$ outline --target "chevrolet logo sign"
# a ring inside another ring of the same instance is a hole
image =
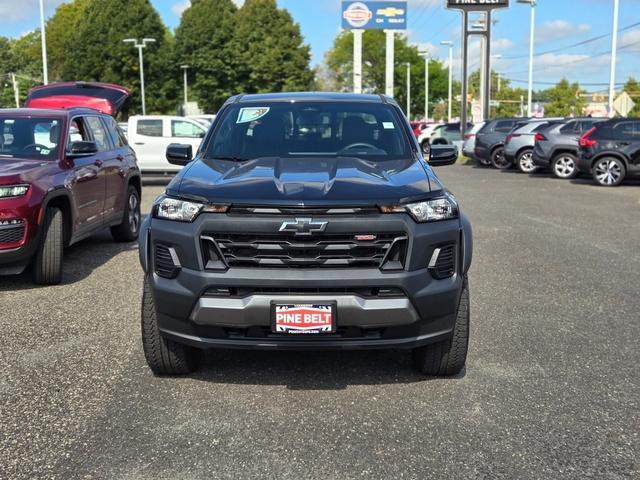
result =
[[[323,232],[329,222],[314,221],[310,218],[296,218],[295,221],[287,221],[283,222],[279,230],[281,232],[287,232],[302,236],[309,236],[315,233]]]
[[[391,7],[388,7],[384,9],[378,9],[377,11],[377,15],[381,16],[390,17],[400,16],[404,14],[404,9],[395,8]]]

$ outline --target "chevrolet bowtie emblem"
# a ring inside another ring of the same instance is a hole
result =
[[[310,218],[296,218],[295,221],[287,221],[283,222],[279,230],[281,232],[288,232],[297,235],[310,235],[324,231],[328,222],[314,221]]]

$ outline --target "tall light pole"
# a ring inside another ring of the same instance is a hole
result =
[[[448,96],[448,122],[450,123],[452,119],[452,95],[453,73],[452,67],[453,59],[453,41],[440,41],[441,45],[448,46],[449,48],[449,58],[448,65],[449,73]]]
[[[613,28],[612,35],[612,43],[611,62],[610,73],[609,96],[609,116],[613,117],[615,114],[613,103],[614,103],[615,87],[616,67],[617,45],[618,27],[619,5],[619,0],[614,0]]]
[[[188,83],[187,72],[189,68],[189,65],[181,65],[181,67],[180,67],[183,71],[184,94],[184,99],[185,111],[187,106],[188,100]]]
[[[496,72],[497,74],[498,85],[497,86],[497,91],[500,92],[501,88],[501,74],[500,72]],[[502,54],[496,54],[491,56],[493,58],[497,60],[498,60],[502,58]]]
[[[424,118],[427,122],[429,118],[429,62],[430,60],[428,51],[424,51],[419,54],[425,58],[425,99]]]
[[[124,39],[123,42],[133,44],[134,47],[138,49],[139,57],[140,80],[141,88],[141,95],[142,115],[146,115],[145,96],[144,78],[143,55],[143,50],[146,46],[147,43],[151,43],[157,41],[153,38],[143,38],[141,43],[138,43],[137,39],[130,38],[128,39]]]
[[[42,60],[43,72],[43,81],[44,85],[48,85],[48,72],[47,59],[46,36],[45,29],[44,6],[44,0],[39,0],[40,12],[40,16],[41,38]]]
[[[411,64],[408,62],[406,62],[407,72],[407,100],[406,111],[407,117],[411,122],[411,111],[410,113],[411,105]]]
[[[531,116],[532,106],[533,77],[533,57],[535,33],[535,9],[537,0],[516,0],[520,3],[531,5],[530,26],[530,38],[529,61],[528,86],[527,116]]]

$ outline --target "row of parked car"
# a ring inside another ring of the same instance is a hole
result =
[[[640,119],[628,118],[609,119],[585,117],[581,118],[499,118],[473,125],[465,134],[462,149],[464,155],[475,160],[479,165],[501,169],[517,168],[524,173],[533,173],[543,170],[549,170],[560,179],[572,179],[581,174],[590,174],[596,184],[604,186],[618,186],[627,178],[640,174]]]

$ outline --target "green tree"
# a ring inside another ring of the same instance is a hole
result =
[[[176,31],[173,67],[179,69],[179,65],[186,64],[190,66],[190,91],[203,110],[214,114],[230,95],[242,92],[236,81],[237,75],[233,68],[234,56],[229,45],[233,35],[236,8],[231,0],[192,0],[190,7],[183,12],[180,24]]]
[[[631,111],[628,115],[630,117],[640,117],[640,84],[634,77],[630,77],[624,86],[623,90],[629,94],[632,98],[635,104],[634,108]]]
[[[578,83],[571,84],[564,78],[549,90],[549,97],[550,101],[545,107],[545,116],[569,116],[573,115],[578,116],[583,114],[583,111],[586,106],[586,102],[585,98],[581,96],[582,91]]]
[[[424,114],[424,94],[425,62],[417,47],[409,45],[405,36],[395,35],[395,46],[394,97],[402,107],[406,108],[407,81],[406,76],[406,63],[411,63],[411,108],[412,116]],[[349,31],[343,31],[336,38],[331,49],[325,57],[325,66],[322,72],[322,77],[326,84],[339,91],[353,91],[353,34]],[[385,33],[380,30],[368,30],[363,33],[363,72],[362,77],[363,91],[371,93],[385,93]],[[448,71],[440,61],[432,59],[429,63],[430,101],[431,117],[441,113],[437,106],[439,102],[448,100]],[[460,84],[456,82],[453,89],[454,98],[460,95]],[[460,112],[460,102],[454,100],[453,106],[454,111]]]
[[[83,22],[86,9],[93,0],[74,0],[74,1],[60,5],[56,10],[55,14],[47,21],[46,28],[48,73],[50,81],[58,81],[63,79],[63,75],[64,67],[68,57],[74,53],[73,50],[78,49],[78,44],[75,43],[75,35]]]
[[[22,106],[29,89],[42,82],[42,72],[40,35],[38,31],[28,33],[16,39],[8,39],[0,37],[0,47],[3,53],[0,57],[0,88],[0,107],[15,107],[14,92],[10,74],[15,73],[20,95],[19,102]]]
[[[72,38],[73,47],[67,52],[61,75],[64,80],[89,80],[118,83],[132,89],[133,96],[130,106],[130,113],[140,112],[140,94],[139,65],[137,51],[129,44],[122,43],[125,38],[154,38],[157,42],[148,44],[144,51],[144,64],[147,113],[165,113],[175,110],[179,102],[177,95],[179,78],[176,73],[166,69],[171,63],[172,44],[170,34],[162,22],[159,15],[148,0],[91,0],[84,12],[84,17]]]
[[[246,0],[236,15],[236,25],[230,47],[233,53],[234,68],[238,85],[247,93],[311,90],[314,85],[314,73],[310,68],[310,47],[304,44],[299,25],[295,23],[287,10],[277,8],[276,0]]]

